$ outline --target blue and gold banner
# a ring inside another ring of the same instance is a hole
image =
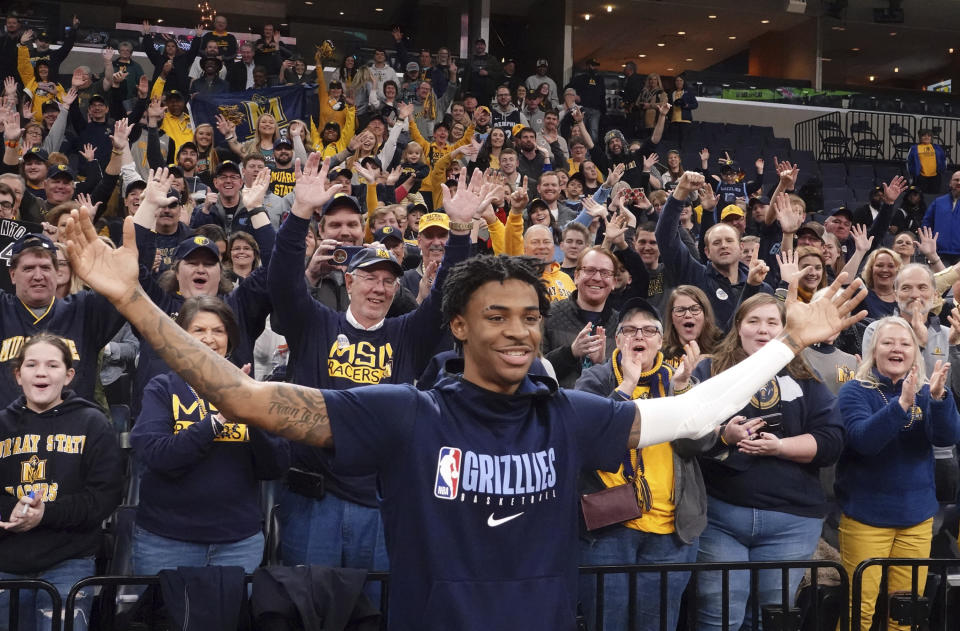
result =
[[[215,94],[196,94],[191,101],[192,116],[195,124],[209,123],[216,129],[216,116],[220,114],[236,125],[237,140],[241,144],[254,138],[257,122],[262,115],[269,114],[276,118],[279,130],[286,130],[292,121],[297,120],[305,121],[309,130],[311,117],[315,116],[316,88],[301,85],[272,87],[264,90],[251,90],[243,92]],[[223,141],[217,131],[218,143]]]

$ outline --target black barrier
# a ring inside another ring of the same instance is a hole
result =
[[[76,599],[80,590],[86,587],[97,587],[102,588],[99,597],[110,601],[110,605],[103,608],[106,618],[100,621],[99,628],[104,629],[115,629],[115,622],[117,590],[120,587],[150,586],[159,584],[159,576],[95,576],[86,578],[79,581],[71,588],[66,600],[66,606],[70,608],[74,607]],[[385,629],[389,584],[389,572],[369,572],[367,576],[367,583],[380,583],[380,610],[383,614],[381,627]],[[73,631],[74,625],[73,616],[67,616],[63,627],[63,631]],[[245,575],[245,583],[249,585],[253,579],[253,575]],[[59,616],[57,616],[57,626],[53,627],[51,631],[59,631]],[[32,581],[37,584],[43,581]],[[56,600],[59,604],[59,594]],[[0,582],[1,588],[4,582]]]
[[[794,146],[797,150],[813,152],[818,160],[836,159],[850,156],[850,140],[842,126],[842,116],[840,112],[835,111],[804,121],[795,124],[794,136]]]
[[[6,590],[10,592],[10,596],[8,620],[8,628],[12,630],[18,629],[20,613],[19,599],[20,591],[43,591],[47,593],[51,600],[52,615],[51,622],[51,631],[59,631],[61,627],[61,616],[63,608],[63,602],[55,586],[46,581],[34,579],[5,579],[0,581],[0,590]],[[67,617],[72,621],[72,615]]]
[[[585,566],[580,568],[580,576],[596,575],[596,611],[593,629],[603,629],[604,611],[603,603],[606,576],[626,574],[628,579],[628,617],[627,628],[634,628],[636,622],[635,599],[637,584],[637,575],[643,573],[656,573],[660,575],[659,586],[659,609],[660,631],[667,631],[666,622],[667,603],[669,599],[667,577],[670,572],[691,573],[687,588],[689,595],[687,613],[686,630],[695,631],[698,627],[696,603],[698,589],[699,575],[705,572],[722,572],[722,610],[722,629],[729,626],[729,585],[730,571],[750,571],[750,593],[756,593],[758,585],[758,572],[763,571],[781,571],[781,598],[779,611],[767,610],[774,624],[764,622],[764,631],[798,631],[801,627],[800,613],[793,605],[793,595],[789,590],[789,569],[810,569],[812,597],[809,608],[813,624],[803,624],[803,629],[810,631],[836,631],[837,627],[830,622],[821,626],[818,569],[831,569],[838,572],[840,579],[840,587],[845,598],[849,591],[849,580],[842,566],[835,562],[820,560],[794,561],[694,563],[609,566]],[[751,598],[753,631],[760,629],[761,618],[760,603]],[[839,631],[848,629],[848,609],[845,603],[840,609]],[[644,594],[651,599],[653,594]]]
[[[852,602],[851,631],[858,631],[861,627],[861,606],[863,598],[863,576],[868,569],[879,566],[881,573],[874,618],[879,617],[881,630],[889,629],[890,618],[895,615],[900,624],[908,624],[913,631],[954,631],[960,623],[960,606],[954,611],[955,621],[949,618],[949,595],[948,568],[960,569],[960,559],[941,559],[873,558],[861,562],[855,570],[852,579]],[[882,596],[888,592],[888,575],[890,567],[909,567],[911,572],[911,588],[909,596],[895,593],[888,598]],[[919,571],[923,566],[928,569],[927,584],[919,586]],[[932,594],[926,594],[931,575],[937,578]],[[935,612],[933,604],[940,604]],[[918,592],[922,588],[924,593]]]

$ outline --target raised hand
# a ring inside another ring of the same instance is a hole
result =
[[[20,38],[20,44],[25,45],[33,39],[34,35],[34,31],[31,29],[26,29],[22,34]]]
[[[452,195],[446,184],[442,185],[443,192],[444,208],[450,218],[451,223],[469,224],[485,203],[490,203],[496,195],[496,184],[492,182],[486,182],[482,172],[476,168],[468,183],[465,168],[460,172],[456,195]]]
[[[907,186],[906,179],[898,175],[893,178],[889,184],[884,183],[882,186],[883,192],[884,202],[889,205],[894,204],[900,195],[906,190]]]
[[[111,63],[114,55],[116,51],[111,47],[107,46],[101,50],[101,54],[103,59],[105,63]]]
[[[83,193],[78,193],[76,197],[77,197],[77,201],[81,207],[85,207],[91,210],[96,217],[96,212],[98,208],[103,202],[97,202],[94,204],[90,195]]]
[[[611,169],[605,181],[604,186],[608,188],[613,188],[621,179],[625,170],[625,166],[623,163],[619,163]]]
[[[704,181],[703,185],[698,190],[701,206],[705,212],[714,210],[718,204],[718,200],[712,186]]]
[[[95,159],[95,147],[91,144],[88,143],[84,145],[82,150],[79,154],[88,162],[93,162]],[[78,198],[79,201],[79,195]]]
[[[935,260],[937,257],[937,244],[939,233],[934,233],[931,227],[921,226],[918,231],[920,240],[918,248],[921,253],[929,260]]]
[[[704,184],[704,178],[703,174],[693,171],[685,171],[680,177],[672,194],[674,198],[681,201],[686,199],[693,191],[701,188]]]
[[[115,122],[114,129],[114,133],[111,137],[113,144],[113,148],[118,151],[122,150],[128,147],[129,135],[132,129],[132,127],[126,118],[120,118]]]
[[[693,371],[700,361],[700,351],[699,346],[696,340],[692,340],[684,346],[684,354],[681,359],[681,363],[674,374],[671,383],[675,393],[687,389]]]
[[[123,245],[115,249],[100,240],[92,222],[93,211],[83,206],[78,210],[73,210],[66,229],[68,254],[73,272],[83,280],[86,285],[112,301],[132,300],[139,289],[139,265],[133,219],[129,217],[125,219]]]
[[[571,345],[571,352],[574,357],[578,359],[595,353],[600,347],[600,340],[597,335],[591,334],[593,327],[593,323],[588,323],[577,335]]]
[[[364,179],[369,183],[376,183],[378,179],[378,175],[371,169],[362,165],[358,161],[354,163],[353,168],[357,175]]]
[[[165,78],[169,75],[173,68],[173,63],[171,59],[167,59],[161,69],[161,76]]]
[[[778,175],[780,183],[780,187],[782,191],[789,191],[794,189],[796,181],[799,171],[799,167],[793,165],[788,161],[779,162],[774,156],[774,168]]]
[[[960,307],[955,306],[947,316],[950,325],[949,344],[953,346],[960,343]]]
[[[527,176],[524,176],[521,185],[509,195],[510,212],[518,214],[522,214],[526,208],[529,201],[529,197],[527,180]]]
[[[391,33],[395,41],[399,43],[403,38],[403,31],[398,27],[396,26],[392,29]]]
[[[917,365],[914,365],[904,379],[903,378],[901,393],[898,401],[901,407],[908,414],[915,403],[915,396],[920,387],[918,373],[919,369]]]
[[[152,99],[147,109],[147,113],[148,119],[158,123],[164,116],[166,111],[166,107],[162,105],[160,99]]]
[[[592,199],[591,195],[582,199],[583,210],[587,212],[591,217],[605,218],[607,214],[607,209],[601,204]],[[526,190],[524,186],[522,190]]]
[[[61,101],[62,104],[69,108],[78,96],[78,92],[75,88],[71,87],[64,95]]]
[[[241,198],[244,208],[250,210],[259,208],[263,205],[263,201],[270,184],[271,173],[270,169],[262,169],[258,174],[251,187],[243,187],[241,194]]]
[[[868,234],[868,230],[863,224],[856,224],[851,227],[851,234],[854,240],[856,251],[867,253],[869,251],[873,241],[874,237]]]
[[[784,193],[779,193],[773,201],[776,214],[782,232],[786,234],[795,234],[802,225],[804,217],[803,213],[799,212],[794,209],[788,194]]]
[[[232,123],[220,114],[217,114],[217,131],[221,133],[224,137],[233,136],[237,128],[237,126]]]
[[[670,111],[672,107],[669,103],[660,103],[655,106],[661,115],[666,116]]]
[[[4,95],[12,97],[17,95],[17,84],[16,79],[12,76],[7,76],[4,80]]]
[[[146,75],[142,75],[138,81],[137,88],[137,93],[138,99],[144,99],[148,98],[149,94],[149,81]]]
[[[937,400],[943,399],[946,393],[945,387],[946,383],[946,379],[950,368],[950,363],[945,362],[938,360],[936,363],[933,371],[929,378],[930,393],[933,398]]]
[[[796,249],[788,251],[782,251],[777,254],[777,260],[780,271],[780,278],[788,282],[798,278],[799,274],[798,258]]]
[[[765,161],[761,158],[757,158],[755,162],[755,166],[758,174],[762,174],[764,169],[765,163]]]
[[[820,298],[807,303],[800,302],[797,298],[798,280],[793,280],[789,285],[786,303],[786,326],[778,338],[797,354],[806,346],[827,340],[866,317],[867,311],[853,312],[854,308],[866,297],[867,291],[861,279],[855,279],[847,288],[842,288],[848,276],[845,272],[841,272]]]
[[[385,181],[387,185],[395,186],[398,181],[402,171],[402,166],[398,165],[393,169],[389,171]]]
[[[5,109],[0,112],[0,119],[3,123],[3,132],[5,141],[13,142],[19,140],[22,134],[22,129],[20,125],[20,116],[18,112]]]
[[[398,119],[401,120],[405,119],[409,119],[412,115],[414,111],[414,105],[409,103],[399,103],[397,106]]]
[[[626,249],[626,244],[623,238],[628,226],[628,215],[619,212],[616,217],[606,222],[604,239],[610,243],[617,245],[622,249]]]
[[[707,148],[703,148],[699,153],[700,160],[703,165],[706,166],[708,162],[710,157],[710,153]]]
[[[151,31],[151,25],[149,21],[150,20],[143,20],[142,25],[142,30],[144,35],[149,35]]]
[[[126,79],[127,75],[126,70],[121,70],[116,72],[111,75],[111,84],[114,89],[119,88],[120,84]]]
[[[345,187],[341,184],[330,184],[328,180],[329,164],[329,159],[322,162],[318,152],[314,152],[308,157],[306,165],[302,167],[299,158],[295,162],[295,174],[296,184],[294,190],[295,199],[291,211],[299,217],[307,219],[313,217],[314,210],[322,207]]]
[[[769,266],[761,259],[755,258],[750,261],[747,280],[747,284],[754,286],[761,285],[769,272]]]
[[[648,171],[659,159],[658,154],[654,152],[643,159],[643,171]]]

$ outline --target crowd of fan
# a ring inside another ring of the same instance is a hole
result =
[[[679,79],[666,91],[655,74],[642,79],[629,63],[622,91],[628,116],[624,128],[606,129],[606,92],[594,59],[561,90],[543,58],[525,80],[518,74],[527,62],[497,59],[480,39],[459,67],[447,49],[414,51],[411,40],[395,29],[396,56],[377,48],[371,61],[347,54],[331,75],[287,50],[270,24],[256,41],[238,43],[219,15],[211,32],[198,33],[186,51],[145,22],[140,47],[155,66],[151,77],[133,58],[133,41],[103,50],[103,69],[76,68],[68,86],[57,83],[78,25],[76,19],[59,49],[9,16],[0,46],[4,85],[0,117],[5,145],[0,172],[0,219],[22,221],[29,230],[6,250],[14,290],[2,295],[0,358],[17,366],[1,375],[0,472],[1,481],[0,577],[43,576],[65,589],[93,572],[101,524],[122,500],[121,456],[100,408],[111,402],[131,405],[135,418],[130,440],[141,480],[132,554],[137,575],[189,565],[259,566],[264,546],[259,481],[283,479],[279,513],[282,563],[388,569],[375,477],[338,471],[332,451],[289,443],[221,416],[158,358],[111,306],[74,277],[61,238],[72,209],[90,207],[103,238],[120,246],[125,216],[133,216],[144,289],[178,323],[253,376],[336,390],[378,383],[412,383],[424,389],[457,372],[457,351],[442,321],[443,280],[452,265],[469,257],[502,254],[536,258],[552,302],[535,371],[566,387],[624,399],[671,396],[746,358],[782,330],[788,281],[796,281],[798,300],[808,301],[843,272],[866,283],[868,319],[830,342],[808,349],[717,434],[625,452],[618,472],[584,472],[582,495],[630,484],[637,511],[624,520],[582,524],[581,564],[810,559],[822,539],[837,549],[848,572],[866,557],[929,555],[933,516],[958,494],[956,379],[948,370],[960,343],[959,245],[952,212],[960,198],[960,172],[944,196],[925,200],[945,170],[942,151],[922,137],[902,177],[878,186],[863,209],[812,209],[793,191],[799,169],[787,161],[756,162],[756,181],[703,149],[697,169],[684,168],[678,152],[656,153],[665,133],[681,139],[698,101]],[[302,84],[316,84],[318,119],[286,121],[264,112],[242,139],[228,116],[197,125],[188,106],[193,96]],[[297,164],[316,152],[329,162],[323,172],[348,193],[307,212],[296,206]],[[719,576],[700,580],[696,607],[702,628],[720,628],[722,586]],[[627,582],[610,579],[605,590],[607,629],[626,628]],[[637,610],[645,628],[660,628],[657,577],[639,579]],[[750,624],[748,579],[733,576],[729,587],[731,625]],[[671,574],[667,628],[673,629],[687,576]],[[753,596],[761,605],[779,601],[780,577],[761,578]],[[444,211],[452,204],[473,204],[473,222],[454,222]],[[579,601],[592,621],[594,588],[586,580]],[[891,573],[889,589],[910,589],[910,578]],[[216,493],[183,492],[189,478]],[[869,625],[873,597],[862,605]]]

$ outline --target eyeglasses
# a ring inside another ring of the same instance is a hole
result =
[[[614,271],[610,270],[596,268],[590,267],[584,267],[577,270],[580,272],[586,277],[591,277],[595,275],[599,275],[603,279],[611,279],[614,275]]]
[[[624,325],[619,328],[618,335],[621,334],[628,338],[633,338],[639,335],[645,338],[651,338],[662,333],[658,327],[653,326],[635,327],[637,326]]]
[[[683,316],[687,313],[693,316],[701,314],[703,310],[701,306],[697,304],[695,305],[675,307],[671,310],[673,314],[679,316]]]
[[[380,278],[364,274],[361,274],[354,272],[354,277],[365,284],[374,285],[378,284],[384,288],[385,290],[390,288],[399,286],[400,282],[399,278],[395,278],[391,279],[387,278]]]
[[[13,209],[14,208],[14,204],[12,202],[8,202],[4,201],[5,202],[0,202],[0,209],[7,210]]]

